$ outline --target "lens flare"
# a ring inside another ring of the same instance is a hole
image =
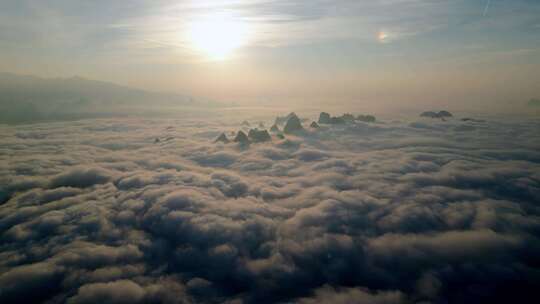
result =
[[[379,31],[377,35],[377,39],[380,43],[384,43],[388,41],[389,35],[387,32],[383,31]]]

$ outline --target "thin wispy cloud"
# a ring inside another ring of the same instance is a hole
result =
[[[260,36],[251,41],[251,46],[264,45],[285,45],[310,42],[347,39],[373,40],[379,30],[383,28],[393,32],[394,39],[425,33],[452,25],[467,16],[466,11],[462,12],[464,16],[460,17],[458,7],[467,5],[458,2],[452,3],[437,1],[259,1],[210,1],[206,2],[188,1],[173,3],[166,1],[158,1],[150,3],[134,2],[129,4],[109,3],[105,14],[101,12],[99,2],[80,5],[61,2],[55,5],[49,5],[28,1],[15,5],[13,1],[4,4],[5,23],[21,24],[20,20],[13,19],[14,12],[21,16],[31,15],[39,21],[25,27],[31,32],[38,32],[42,30],[64,33],[66,42],[81,34],[83,39],[93,38],[98,43],[108,42],[117,43],[126,40],[149,40],[146,36],[153,36],[156,43],[171,45],[171,41],[177,40],[172,44],[181,46],[188,43],[182,33],[188,25],[189,21],[201,15],[216,11],[232,11],[240,18],[251,24],[260,32]],[[114,35],[108,30],[115,28],[124,30]],[[486,2],[483,15],[487,14],[490,2]],[[85,47],[96,47],[90,44]]]
[[[494,1],[488,0],[137,0],[121,1],[99,0],[0,0],[0,303],[97,304],[232,304],[311,303],[364,304],[528,303],[538,296],[540,265],[540,111],[540,2],[531,0]]]
[[[0,64],[2,70],[46,76],[69,76],[75,74],[158,90],[174,91],[198,95],[216,91],[201,88],[210,81],[214,88],[221,88],[233,99],[264,99],[271,95],[283,95],[276,88],[291,85],[281,75],[303,74],[303,81],[294,88],[283,88],[283,92],[298,91],[291,98],[328,98],[344,90],[333,84],[326,97],[310,91],[310,83],[317,82],[317,77],[324,77],[323,70],[330,71],[344,84],[354,79],[374,79],[386,71],[406,81],[409,62],[427,71],[417,75],[430,79],[428,66],[459,59],[466,61],[465,68],[482,63],[465,51],[470,45],[480,45],[493,51],[503,51],[511,48],[539,48],[536,36],[540,8],[537,3],[521,0],[509,2],[473,1],[405,0],[353,1],[349,0],[333,1],[287,1],[275,0],[239,1],[144,1],[116,2],[94,1],[90,2],[70,1],[41,2],[37,1],[2,1],[0,12],[0,54],[4,59]],[[231,30],[227,36],[217,35],[193,41],[193,26],[212,19],[221,19],[224,14],[230,27],[249,33],[227,47],[216,48],[212,41],[231,41],[239,38]],[[142,67],[158,77],[137,77],[127,70],[134,65]],[[228,66],[230,77],[217,79],[211,70],[217,66]],[[352,88],[345,93],[351,99],[367,99]],[[523,81],[516,79],[507,85],[524,90]],[[246,88],[230,83],[234,79],[243,82],[256,82]],[[250,71],[258,70],[264,77],[251,77]],[[385,85],[381,84],[372,91],[382,91]],[[107,71],[111,66],[118,67],[113,74]],[[531,70],[525,78],[531,79],[535,76]],[[195,84],[191,72],[199,75]],[[388,58],[408,58],[408,60],[388,60]],[[490,67],[482,66],[487,75]],[[503,69],[497,62],[491,64]],[[67,72],[75,66],[77,71]],[[172,64],[183,68],[171,68]],[[220,60],[222,65],[213,65]]]
[[[484,18],[487,14],[491,3],[491,0],[487,0],[486,5],[483,12],[483,13]]]

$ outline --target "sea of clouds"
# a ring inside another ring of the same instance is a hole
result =
[[[250,145],[212,143],[219,134],[239,130],[243,118],[229,117],[161,119],[124,118],[0,127],[0,303],[417,303],[489,303],[538,299],[540,280],[540,120],[491,117],[484,121],[434,120],[416,117],[326,127],[301,134]],[[268,128],[273,122],[273,116],[263,121]]]

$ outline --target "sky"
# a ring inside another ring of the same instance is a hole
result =
[[[540,2],[531,0],[480,0],[454,1],[432,0],[313,1],[255,0],[178,1],[162,0],[151,1],[3,0],[0,6],[0,71],[51,77],[69,77],[75,75],[153,90],[174,92],[255,105],[295,101],[299,103],[406,104],[411,103],[477,107],[496,106],[507,107],[540,96],[537,81],[540,77]]]
[[[0,303],[133,304],[221,303],[234,304],[311,303],[366,304],[530,303],[540,296],[540,0],[310,0],[236,0],[202,1],[142,0],[0,0]]]

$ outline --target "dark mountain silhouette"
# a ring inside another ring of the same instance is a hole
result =
[[[128,87],[106,82],[86,79],[81,77],[61,78],[43,78],[32,76],[25,76],[6,73],[0,73],[0,123],[25,123],[37,121],[73,119],[101,116],[110,116],[122,114],[131,114],[135,111],[146,107],[158,105],[165,107],[186,106],[198,107],[203,106],[215,106],[219,104],[207,100],[197,99],[180,94],[153,92]]]
[[[298,116],[294,113],[292,113],[288,115],[289,118],[283,130],[284,132],[285,133],[290,134],[299,131],[303,130],[303,127]]]

